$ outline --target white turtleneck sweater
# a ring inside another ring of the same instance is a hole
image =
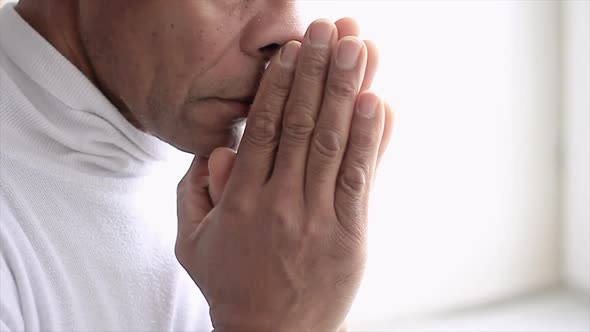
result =
[[[14,4],[6,4],[0,11],[0,331],[209,331],[211,327],[207,304],[198,288],[175,259],[174,248],[176,233],[176,186],[186,167],[169,168],[170,162],[177,158],[188,168],[188,160],[170,146],[134,128],[93,85],[90,81],[24,21],[13,8]]]

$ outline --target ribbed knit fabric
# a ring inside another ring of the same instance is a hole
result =
[[[0,331],[210,331],[209,308],[200,291],[173,256],[176,233],[176,186],[182,175],[181,167],[169,168],[171,160],[184,160],[180,153],[169,145],[134,128],[84,75],[25,22],[13,8],[14,4],[6,4],[0,11]]]

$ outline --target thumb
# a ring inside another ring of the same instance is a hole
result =
[[[226,148],[218,148],[212,152],[209,159],[209,171],[210,175],[209,184],[209,192],[213,206],[215,206],[219,203],[235,162],[236,154],[232,149]]]
[[[193,234],[205,217],[213,207],[209,194],[209,181],[208,160],[206,157],[196,156],[187,172],[180,182],[177,189],[177,206],[178,228],[178,236]]]

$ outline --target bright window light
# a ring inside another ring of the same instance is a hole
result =
[[[557,284],[559,275],[557,170],[559,30],[559,3],[542,1],[310,1],[300,1],[306,24],[318,16],[333,19],[346,16],[354,17],[360,22],[363,38],[375,40],[381,49],[381,66],[373,88],[396,108],[396,123],[388,154],[384,159],[372,198],[369,265],[361,290],[349,317],[352,327],[363,328],[364,323],[411,315],[444,311],[482,304]]]

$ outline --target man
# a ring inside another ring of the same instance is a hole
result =
[[[334,24],[324,20],[315,21],[301,37],[292,0],[200,0],[188,1],[138,0],[22,0],[15,6],[9,3],[0,10],[0,119],[1,191],[0,330],[77,331],[87,330],[152,331],[174,330],[205,331],[336,331],[341,327],[359,286],[366,258],[367,201],[375,170],[389,139],[393,120],[390,108],[368,89],[377,66],[375,46],[358,39],[358,27],[348,18]],[[170,145],[197,156],[178,186],[163,166],[173,153]],[[238,128],[247,116],[247,125],[241,142]],[[177,212],[177,228],[170,222]]]

